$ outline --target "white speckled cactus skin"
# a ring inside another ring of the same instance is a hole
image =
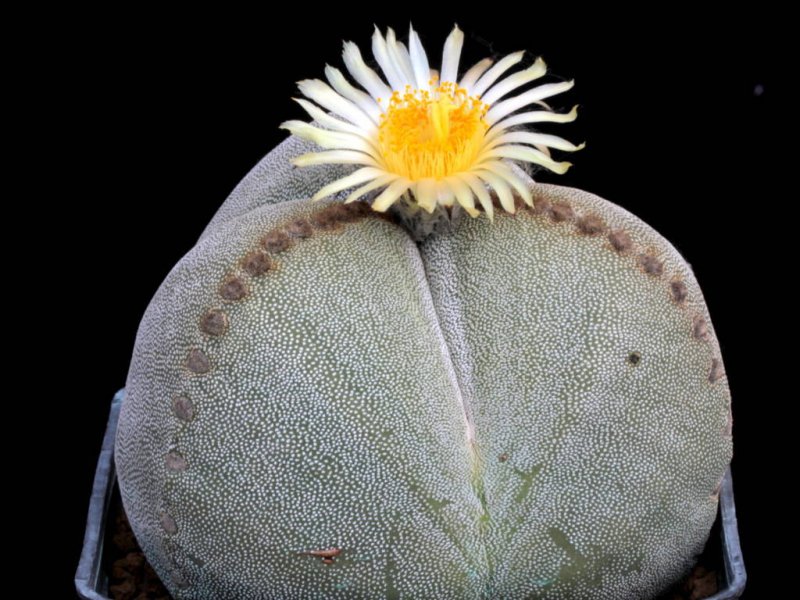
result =
[[[125,508],[144,551],[176,599],[367,598],[639,599],[654,597],[686,572],[703,546],[717,509],[717,489],[731,456],[730,395],[704,300],[689,267],[668,242],[635,217],[603,199],[572,189],[532,184],[537,210],[457,221],[454,229],[416,244],[401,226],[360,206],[306,201],[322,183],[340,175],[329,168],[293,170],[288,160],[308,147],[292,138],[268,155],[232,194],[194,248],[172,271],[149,306],[139,331],[118,432],[116,459]],[[306,553],[339,548],[332,559]]]

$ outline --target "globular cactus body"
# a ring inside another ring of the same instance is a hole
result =
[[[136,342],[118,434],[116,456],[123,499],[134,530],[147,555],[176,598],[649,598],[684,574],[703,545],[716,513],[718,487],[730,457],[730,398],[717,345],[701,293],[687,264],[665,240],[629,213],[595,196],[571,189],[531,184],[536,206],[513,215],[457,220],[452,229],[415,242],[403,227],[360,204],[308,203],[305,198],[334,175],[332,167],[298,171],[283,167],[306,146],[292,138],[268,156],[237,189],[194,248],[172,271],[149,307]]]

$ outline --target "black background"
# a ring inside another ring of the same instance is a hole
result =
[[[705,294],[720,341],[734,401],[735,433],[734,477],[744,553],[751,580],[745,598],[762,598],[774,580],[766,535],[784,527],[780,511],[765,508],[782,493],[761,460],[777,452],[773,432],[775,413],[767,404],[780,396],[773,346],[781,287],[771,274],[789,259],[788,239],[778,236],[782,207],[771,195],[777,158],[773,135],[785,128],[780,111],[776,61],[783,55],[778,16],[730,13],[702,18],[685,9],[636,8],[587,14],[572,6],[546,11],[532,4],[521,9],[486,2],[480,11],[463,10],[441,17],[389,7],[337,7],[338,14],[320,13],[309,7],[288,7],[292,16],[270,18],[260,13],[193,12],[175,18],[160,14],[85,14],[82,25],[63,31],[64,42],[51,58],[58,132],[45,139],[66,167],[60,183],[69,193],[55,199],[51,212],[57,246],[51,257],[66,299],[54,325],[68,330],[78,346],[63,354],[60,387],[71,391],[69,404],[58,401],[54,418],[68,425],[69,440],[54,457],[56,468],[69,476],[70,490],[61,501],[65,560],[51,580],[70,598],[94,468],[111,397],[124,384],[137,326],[152,294],[174,264],[187,252],[231,189],[285,134],[277,128],[283,120],[306,116],[289,98],[296,95],[295,80],[322,76],[325,63],[341,67],[341,39],[352,39],[367,53],[373,23],[394,26],[404,37],[410,17],[433,58],[455,21],[467,34],[462,66],[484,57],[524,49],[544,57],[555,76],[576,79],[576,88],[554,100],[559,109],[580,104],[579,121],[546,129],[576,142],[587,141],[587,149],[569,158],[575,165],[565,177],[541,172],[538,180],[583,188],[629,209],[669,239],[691,263]]]

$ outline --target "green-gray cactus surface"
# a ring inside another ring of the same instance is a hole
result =
[[[310,203],[307,198],[338,174],[329,169],[293,170],[288,161],[307,147],[292,138],[266,157],[234,192],[193,250],[173,269],[151,303],[139,330],[118,433],[116,457],[125,508],[145,553],[176,598],[457,598],[640,599],[655,596],[684,574],[702,548],[716,513],[718,486],[731,456],[729,391],[706,307],[690,268],[671,245],[641,221],[613,204],[582,191],[531,183],[537,208],[485,219],[459,218],[452,228],[416,243],[403,227],[360,204]]]

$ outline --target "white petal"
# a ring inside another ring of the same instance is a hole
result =
[[[483,179],[493,188],[497,195],[502,208],[513,215],[516,211],[513,195],[509,186],[504,179],[496,175],[490,171],[482,170],[477,170],[474,174]]]
[[[392,174],[386,174],[374,180],[355,190],[348,196],[344,202],[345,204],[354,202],[362,196],[378,188],[386,185],[397,178],[397,176]]]
[[[532,66],[527,69],[511,75],[494,85],[485,93],[481,97],[481,101],[489,105],[493,104],[498,100],[517,88],[543,76],[546,72],[546,65],[542,59],[538,58]]]
[[[377,126],[380,122],[381,108],[371,96],[353,86],[338,69],[326,65],[325,72],[326,76],[333,89],[342,96],[351,101],[370,117]]]
[[[487,149],[502,144],[511,144],[515,143],[524,144],[528,144],[534,146],[542,146],[570,152],[577,151],[586,146],[583,143],[577,146],[566,140],[560,137],[552,135],[522,131],[511,131],[499,136],[489,144]]]
[[[491,125],[511,113],[523,107],[543,99],[566,91],[573,87],[574,81],[567,81],[558,83],[541,85],[519,95],[503,101],[497,104],[489,110],[485,118],[486,122]]]
[[[406,85],[414,85],[414,79],[413,70],[408,52],[403,44],[398,42],[392,28],[389,28],[387,35],[387,48],[394,67],[401,76],[401,87],[397,89],[403,90]]]
[[[327,84],[319,80],[305,80],[298,83],[299,90],[307,97],[323,107],[346,119],[370,133],[377,129],[375,124],[366,113],[350,101],[340,95]]]
[[[448,207],[453,206],[455,199],[455,195],[453,189],[442,181],[440,180],[436,182],[437,194],[437,202],[441,205]]]
[[[312,200],[316,201],[356,185],[379,178],[385,175],[385,171],[371,167],[364,167],[345,177],[339,179],[323,187],[313,196]]]
[[[411,182],[404,178],[399,178],[394,181],[376,198],[372,204],[373,211],[384,212],[411,186]]]
[[[517,125],[544,122],[566,123],[574,121],[577,117],[577,105],[568,113],[557,113],[549,111],[534,111],[516,114],[494,125],[496,127],[509,128]]]
[[[526,183],[506,165],[499,161],[491,161],[481,165],[481,168],[489,171],[501,177],[512,186],[527,205],[533,207],[533,201],[530,189]]]
[[[321,125],[329,129],[359,135],[366,139],[370,139],[368,135],[364,130],[353,124],[337,119],[314,104],[304,99],[293,99],[300,104],[313,119]]]
[[[505,145],[490,150],[483,158],[488,159],[496,157],[508,158],[518,160],[535,163],[545,167],[557,173],[562,174],[566,172],[572,164],[568,162],[558,162],[554,161],[541,151],[526,146],[512,145]]]
[[[413,66],[411,62],[409,51],[405,44],[399,41],[397,42],[398,56],[401,60],[403,65],[403,72],[407,74],[409,83],[413,86],[415,82]]]
[[[391,95],[391,90],[372,69],[367,66],[364,62],[359,49],[353,42],[347,42],[344,44],[343,57],[344,62],[353,78],[377,100],[379,98],[388,99]]]
[[[456,25],[453,30],[449,35],[444,45],[441,72],[441,82],[457,82],[458,69],[464,38],[463,32]]]
[[[430,69],[427,55],[422,45],[416,32],[410,27],[409,42],[409,47],[410,57],[416,82],[416,87],[422,90],[430,90]]]
[[[368,154],[377,161],[381,160],[380,152],[363,137],[347,133],[325,130],[302,121],[288,121],[281,124],[280,128],[285,129],[302,138],[312,141],[324,149],[337,149],[354,150]]]
[[[502,59],[484,74],[476,83],[472,90],[473,94],[480,96],[508,69],[521,61],[524,55],[524,51],[520,51],[507,56]]]
[[[416,186],[414,192],[418,205],[429,213],[432,213],[436,207],[437,199],[437,192],[436,181],[431,178],[425,178],[416,182]]]
[[[477,177],[470,173],[460,173],[457,176],[470,186],[473,192],[477,197],[480,203],[490,220],[493,221],[493,215],[494,207],[490,196],[486,188],[486,185]]]
[[[466,72],[459,83],[459,86],[466,89],[471,95],[472,91],[472,88],[478,79],[493,63],[492,59],[486,58],[477,63]]]
[[[325,164],[361,164],[376,167],[381,167],[373,158],[361,152],[346,150],[331,150],[329,151],[305,154],[296,158],[292,161],[296,166],[301,167]]]
[[[404,87],[405,83],[404,79],[397,70],[393,64],[388,51],[386,42],[376,25],[372,40],[372,47],[373,55],[383,71],[391,87],[396,90]]]
[[[461,179],[453,176],[445,179],[444,183],[452,189],[458,202],[471,217],[476,217],[481,213],[475,207],[474,195],[469,186]]]

